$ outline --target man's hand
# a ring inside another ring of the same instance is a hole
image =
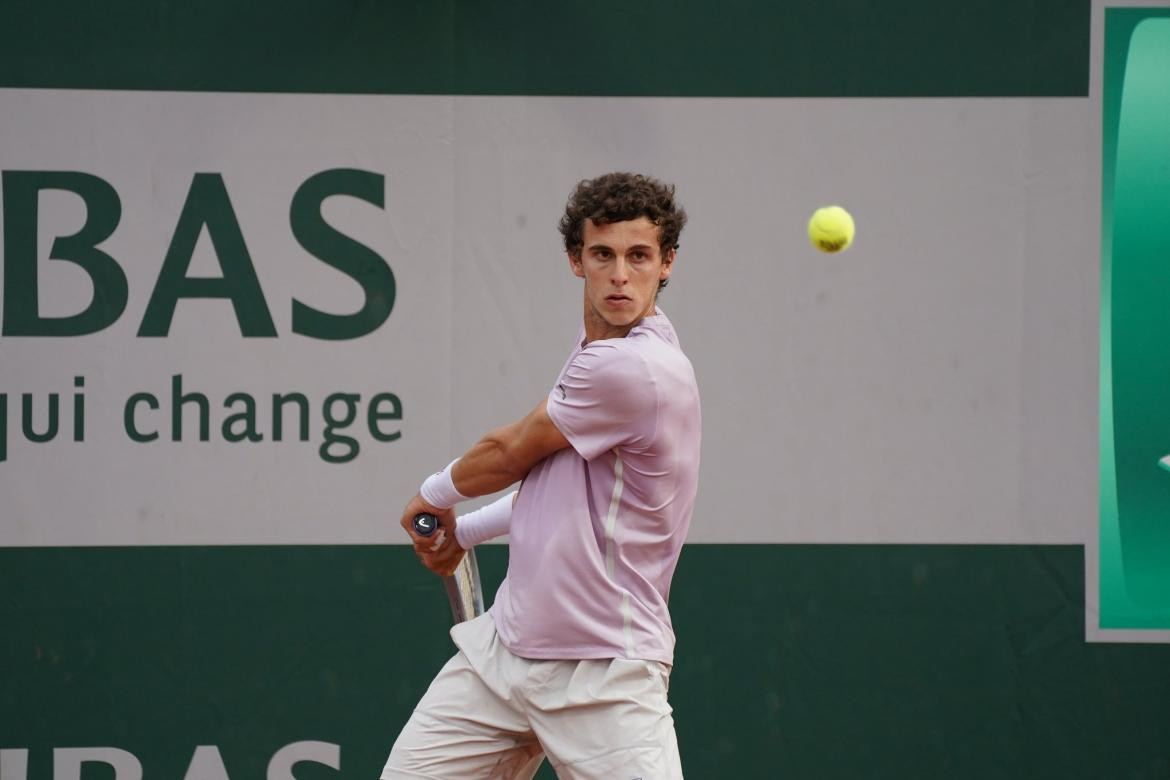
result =
[[[456,517],[453,509],[440,510],[432,506],[416,495],[405,507],[400,523],[411,538],[416,554],[425,567],[441,576],[450,576],[462,560],[465,552],[459,545],[455,533]],[[439,519],[439,528],[429,537],[422,537],[415,533],[413,527],[413,518],[420,513],[429,513]]]
[[[450,476],[457,492],[468,497],[477,497],[498,491],[524,478],[534,465],[555,452],[569,447],[570,443],[554,424],[547,413],[547,399],[542,401],[520,421],[488,433],[455,463]],[[417,554],[425,567],[442,576],[450,576],[461,561],[466,551],[460,547],[455,535],[456,518],[453,510],[438,510],[417,495],[406,506],[400,522],[410,536]],[[413,518],[420,513],[430,513],[439,519],[439,529],[430,537],[421,537],[413,532]]]

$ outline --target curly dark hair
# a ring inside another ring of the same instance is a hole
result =
[[[571,255],[578,256],[583,246],[584,222],[588,220],[601,224],[631,220],[644,216],[658,227],[659,243],[662,254],[678,247],[679,236],[687,220],[687,215],[675,199],[675,187],[649,176],[625,172],[615,172],[579,182],[571,193],[559,225],[566,249]],[[666,287],[666,279],[659,282],[659,289]]]

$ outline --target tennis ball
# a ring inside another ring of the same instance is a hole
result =
[[[844,250],[851,244],[855,231],[853,219],[845,209],[839,206],[830,206],[816,209],[808,223],[808,234],[812,246],[823,252],[832,253]]]

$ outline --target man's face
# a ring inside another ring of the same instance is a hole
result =
[[[663,255],[660,249],[658,228],[645,216],[632,220],[602,224],[586,220],[583,227],[583,243],[579,257],[569,256],[572,272],[585,280],[586,326],[591,320],[607,334],[597,337],[624,336],[630,327],[643,317],[653,314],[659,282],[670,277],[675,254],[673,249]]]

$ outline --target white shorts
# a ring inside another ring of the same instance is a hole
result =
[[[381,776],[382,780],[418,779],[461,780],[532,778],[546,755],[560,778],[578,780],[674,780],[682,776],[673,720],[667,698],[669,668],[660,662],[619,659],[568,661],[528,660],[513,655],[500,643],[491,616],[486,614],[452,628],[452,636],[460,650],[439,672],[397,739]]]

